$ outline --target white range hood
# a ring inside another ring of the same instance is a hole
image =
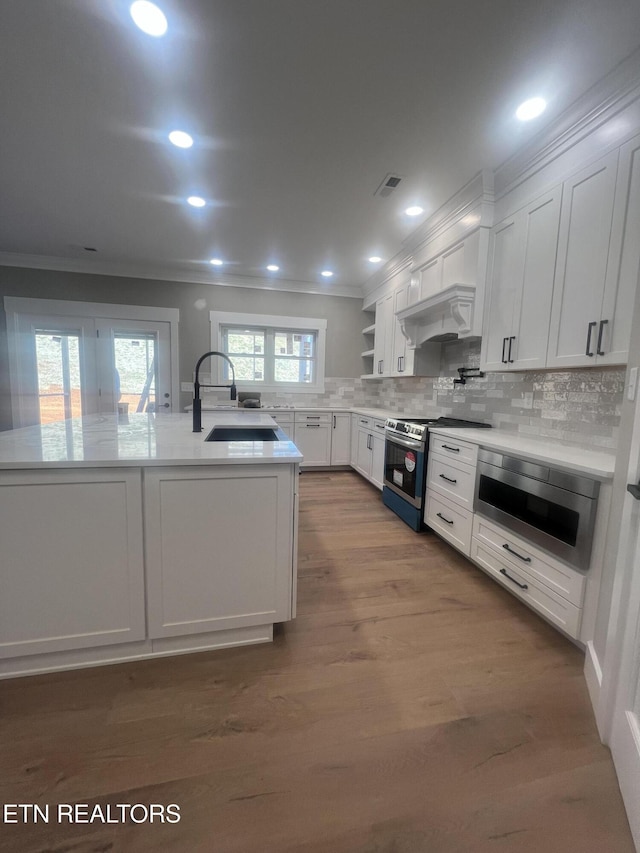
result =
[[[438,342],[462,338],[478,337],[473,332],[473,326],[476,286],[467,284],[455,284],[433,295],[421,300],[398,312],[396,316],[403,334],[407,340],[409,348],[415,349],[428,341]]]

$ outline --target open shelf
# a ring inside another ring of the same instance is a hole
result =
[[[373,357],[374,353],[374,349],[370,349],[361,353],[361,356],[364,358]]]
[[[365,335],[370,334],[374,334],[375,332],[375,323],[368,326],[362,330],[362,334]]]

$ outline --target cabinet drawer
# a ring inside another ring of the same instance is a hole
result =
[[[384,436],[385,426],[385,420],[380,420],[374,419],[372,423],[372,431],[379,435]]]
[[[494,550],[515,569],[523,569],[554,592],[579,607],[582,605],[585,586],[585,576],[561,563],[520,538],[477,515],[474,520],[473,536]]]
[[[459,506],[427,489],[427,499],[424,519],[426,524],[441,536],[445,540],[468,556],[470,551],[473,515],[470,511]]]
[[[471,465],[475,465],[477,461],[478,449],[478,445],[467,442],[446,438],[436,435],[430,435],[429,448],[430,453],[437,453],[445,457],[449,457]]]
[[[332,421],[332,416],[331,412],[316,413],[306,412],[295,412],[295,425],[304,424],[330,424]]]
[[[270,414],[273,420],[286,431],[288,427],[290,429],[293,427],[294,423],[293,415],[280,415]]]
[[[430,453],[428,464],[428,488],[450,499],[464,508],[471,510],[473,505],[476,471],[475,467],[461,463]]]
[[[373,423],[373,419],[362,415],[355,415],[357,422],[359,428],[368,430],[372,428]]]
[[[471,542],[471,559],[487,572],[491,576],[533,609],[543,615],[551,622],[561,628],[565,633],[574,638],[578,638],[581,615],[581,609],[560,596],[538,581],[526,570],[516,569],[493,550],[485,546],[475,535]]]

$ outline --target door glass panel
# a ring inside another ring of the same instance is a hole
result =
[[[158,369],[157,364],[157,343],[155,334],[138,334],[123,332],[114,332],[113,344],[114,350],[114,400],[118,406],[130,412],[155,412],[157,408]]]
[[[82,407],[79,334],[62,331],[37,329],[35,335],[37,380],[40,423],[49,423],[81,416],[83,412]]]

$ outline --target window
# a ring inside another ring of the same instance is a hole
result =
[[[272,390],[297,390],[317,393],[324,390],[324,361],[326,320],[320,319],[232,314],[224,312],[211,312],[212,340],[212,349],[222,351],[228,355],[234,364],[236,382],[244,388]],[[220,361],[221,374],[218,378],[225,383],[230,381],[231,373],[227,362]]]

